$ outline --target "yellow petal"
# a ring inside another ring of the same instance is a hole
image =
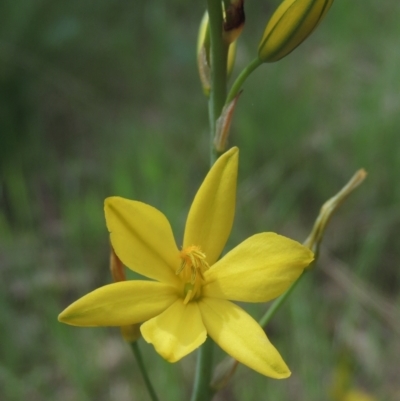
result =
[[[179,282],[175,272],[179,267],[180,261],[179,254],[169,222],[161,212],[147,204],[118,197],[110,197],[105,200],[105,215],[112,245],[117,255],[125,265],[137,273],[156,280],[178,286]]]
[[[173,305],[160,315],[148,321],[141,326],[142,337],[149,343],[152,343],[159,354],[169,362],[176,362],[200,346],[205,340],[207,335],[198,306],[196,302],[190,302],[184,306],[182,299],[178,299]]]
[[[122,326],[142,322],[152,318],[167,309],[177,298],[176,290],[172,287],[168,285],[156,282],[135,280],[115,283],[101,287],[80,298],[68,307],[59,315],[58,320],[61,322],[76,326]]]
[[[238,150],[236,147],[229,150],[218,159],[207,175],[196,195],[188,215],[185,231],[183,248],[193,245],[199,246],[206,255],[208,264],[212,265],[219,257],[225,245],[230,233],[232,227],[234,216],[236,197],[236,187],[238,163]]]
[[[204,324],[210,337],[227,353],[240,362],[263,375],[278,379],[290,377],[290,371],[277,350],[270,342],[263,330],[254,319],[238,306],[228,301],[208,298],[202,298],[199,303],[200,309]]]
[[[297,279],[304,269],[313,259],[313,253],[308,249],[297,242],[274,233],[261,233],[247,239],[227,254],[204,274],[207,283],[203,287],[202,292],[204,296],[209,297],[249,302],[266,302],[280,295]]]

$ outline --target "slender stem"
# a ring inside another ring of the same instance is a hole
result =
[[[210,36],[211,72],[211,88],[209,104],[210,130],[210,141],[211,163],[213,164],[216,159],[217,155],[215,151],[214,144],[216,121],[220,115],[225,102],[227,90],[227,63],[228,45],[224,42],[222,34],[223,26],[223,16],[221,0],[207,0],[207,5],[209,17]]]
[[[227,63],[228,45],[224,42],[222,34],[223,24],[223,13],[221,0],[207,0],[207,6],[209,18],[210,45],[211,65],[211,89],[209,101],[210,144],[210,167],[213,165],[217,157],[217,153],[214,146],[214,142],[216,122],[222,111],[225,101],[227,90]],[[212,371],[213,349],[214,343],[209,337],[204,344],[199,348],[194,385],[191,401],[210,401],[213,395],[213,391],[210,386]]]
[[[206,342],[200,347],[198,353],[198,357],[196,367],[196,373],[191,401],[210,401],[213,395],[213,391],[210,385],[212,372],[213,348],[214,344],[211,338],[207,338]]]
[[[144,363],[138,344],[138,340],[134,342],[130,343],[133,352],[140,370],[142,376],[149,394],[152,401],[158,401],[158,398],[152,385],[145,366]]]
[[[275,300],[271,306],[259,321],[260,326],[265,327],[269,322],[274,315],[286,300],[301,280],[303,276],[305,276],[307,270],[304,270],[303,272],[298,279],[294,282],[292,284],[286,291],[285,293],[284,293]]]
[[[249,75],[258,67],[262,64],[262,60],[261,62],[258,58],[256,58],[246,67],[244,68],[233,84],[231,88],[227,98],[225,104],[228,104],[233,100],[240,90],[243,84]]]

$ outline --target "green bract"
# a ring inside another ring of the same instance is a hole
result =
[[[266,27],[264,34],[260,42],[258,56],[261,61],[266,62],[272,62],[277,61],[289,54],[309,36],[323,18],[333,3],[333,0],[284,0],[280,5],[272,16]]]

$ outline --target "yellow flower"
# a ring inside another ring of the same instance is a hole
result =
[[[117,197],[108,198],[105,202],[105,215],[112,245],[117,255],[126,266],[151,280],[122,281],[99,288],[81,298],[64,310],[58,318],[62,322],[78,326],[120,326],[144,322],[141,326],[142,336],[148,343],[152,343],[158,353],[171,363],[177,361],[199,347],[209,335],[221,348],[235,359],[262,374],[276,378],[284,378],[290,376],[290,371],[257,322],[242,309],[230,301],[265,302],[280,295],[298,277],[313,258],[312,252],[298,243],[273,233],[260,233],[249,238],[218,260],[230,233],[234,216],[238,162],[238,148],[233,148],[218,159],[206,177],[193,201],[186,223],[182,250],[178,249],[168,220],[160,211],[146,204]]]

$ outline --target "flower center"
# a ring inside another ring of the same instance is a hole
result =
[[[204,281],[204,272],[210,268],[206,260],[206,255],[201,251],[200,247],[192,245],[192,246],[187,247],[180,252],[180,257],[182,260],[181,265],[176,272],[181,278],[184,283],[184,304],[186,304],[194,298],[198,298],[201,294],[201,288]]]

